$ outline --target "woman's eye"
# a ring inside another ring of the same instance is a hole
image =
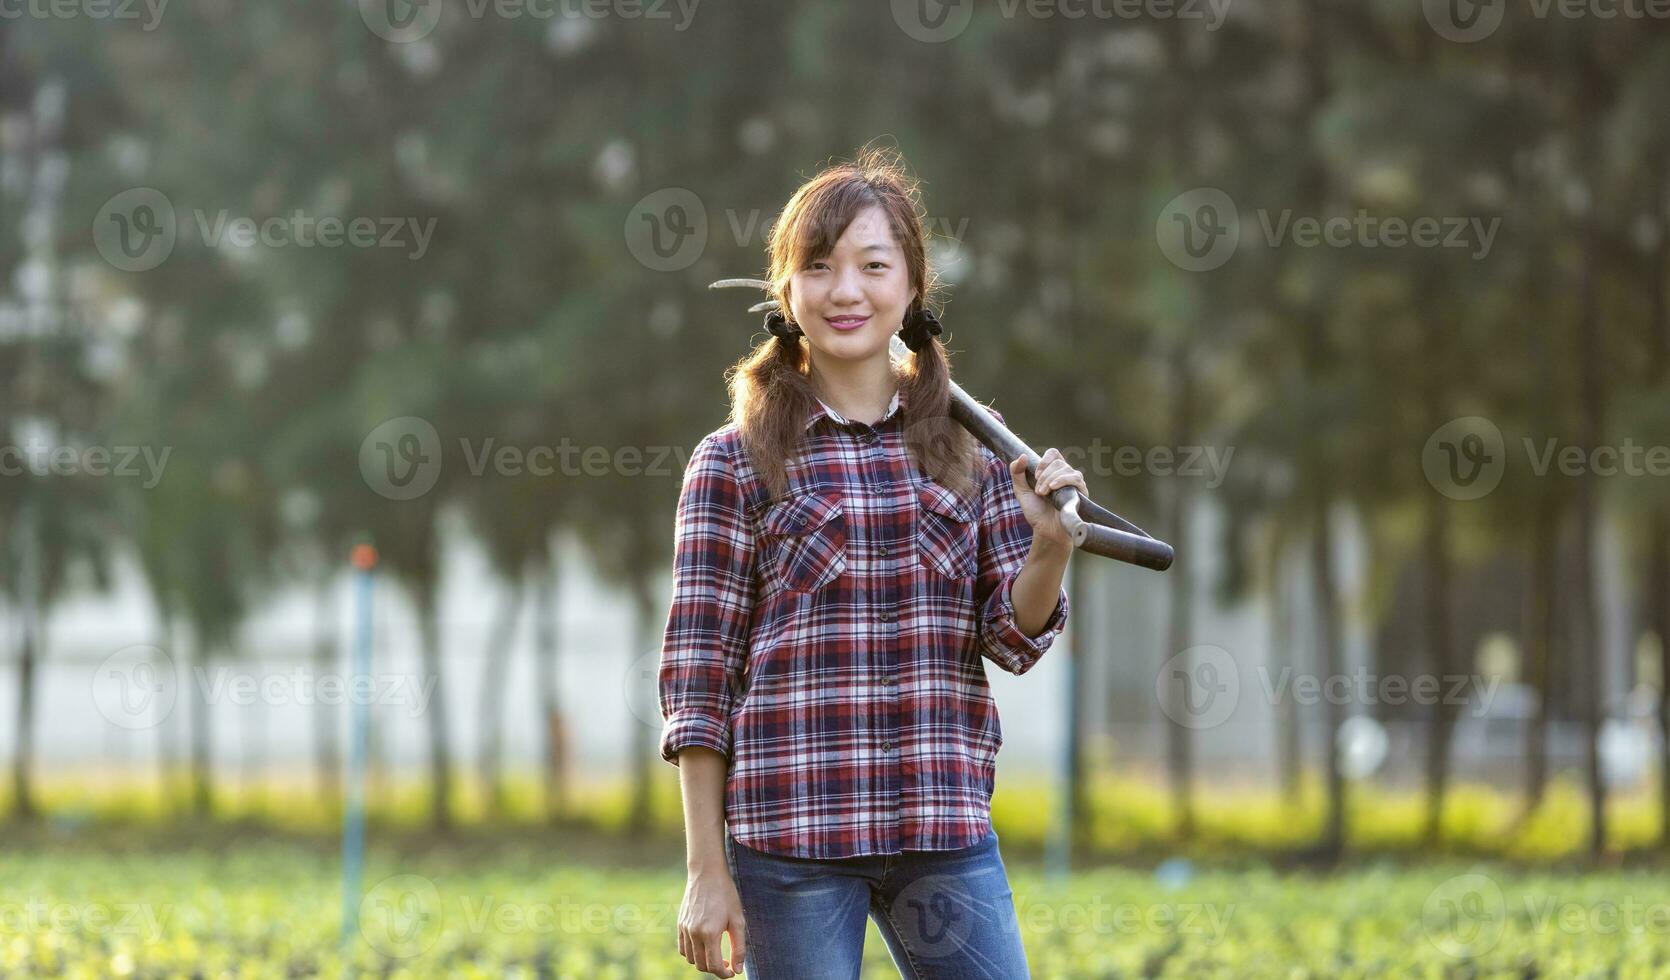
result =
[[[869,263],[870,266],[877,267],[884,269],[887,268],[886,264],[878,260],[873,262]]]

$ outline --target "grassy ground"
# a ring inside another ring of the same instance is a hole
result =
[[[537,787],[513,785],[506,813],[487,821],[478,799],[459,798],[460,827],[441,835],[425,828],[422,787],[386,788],[378,795],[359,926],[341,943],[342,904],[336,814],[295,786],[219,799],[214,821],[191,820],[150,790],[60,784],[42,793],[48,818],[9,827],[0,842],[0,976],[241,976],[688,977],[696,974],[676,953],[676,915],[683,884],[676,790],[658,794],[652,828],[635,836],[624,831],[629,798],[621,786],[591,786],[571,800],[571,817],[553,825],[540,820]],[[1160,788],[1128,780],[1098,785],[1094,830],[1079,872],[1059,882],[1046,876],[1041,863],[1052,802],[1041,788],[1003,786],[993,804],[1024,942],[1036,977],[1649,977],[1670,975],[1670,876],[1648,845],[1658,828],[1646,800],[1620,802],[1613,830],[1624,846],[1599,862],[1584,860],[1581,793],[1559,783],[1534,819],[1520,823],[1515,801],[1480,789],[1461,789],[1447,811],[1444,847],[1423,849],[1420,799],[1359,792],[1352,808],[1352,850],[1338,866],[1323,868],[1300,858],[1321,817],[1312,793],[1296,812],[1260,795],[1204,794],[1199,840],[1170,841],[1168,813]],[[866,948],[866,977],[898,976],[873,925]]]
[[[340,976],[352,970],[378,976],[645,978],[695,975],[676,953],[675,919],[683,885],[675,853],[581,833],[543,842],[521,836],[469,841],[410,838],[376,847],[369,863],[359,929],[342,945],[338,857],[322,840],[203,828],[193,840],[163,839],[132,831],[106,839],[36,839],[0,853],[0,973],[9,976]],[[1670,971],[1670,880],[1656,869],[1553,873],[1450,860],[1408,868],[1377,860],[1332,873],[1280,873],[1254,863],[1220,866],[1102,867],[1053,883],[1031,862],[1008,860],[1017,916],[1036,977],[1658,977]],[[864,977],[898,976],[872,923]]]

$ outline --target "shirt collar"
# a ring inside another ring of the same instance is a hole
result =
[[[837,425],[846,425],[851,423],[839,413],[821,399],[817,399],[817,406],[808,415],[805,427],[809,429],[819,418],[827,416]],[[879,426],[895,415],[899,410],[902,404],[902,387],[896,389],[888,407],[881,419],[874,424]]]

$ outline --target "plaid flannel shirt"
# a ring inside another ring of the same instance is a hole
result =
[[[660,662],[661,756],[675,766],[680,748],[705,745],[728,759],[723,806],[730,836],[768,854],[823,859],[968,847],[985,838],[1002,731],[981,658],[1017,675],[1029,671],[1064,628],[1069,608],[1065,589],[1039,637],[1027,637],[1016,625],[1010,588],[1030,549],[1032,530],[1016,500],[1007,462],[980,446],[987,467],[977,500],[966,499],[920,472],[907,452],[896,393],[886,415],[873,426],[847,421],[822,401],[807,419],[807,452],[789,467],[789,493],[774,501],[749,465],[734,422],[702,439],[687,466],[677,510],[672,600]]]

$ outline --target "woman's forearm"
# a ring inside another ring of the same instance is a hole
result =
[[[1022,569],[1011,586],[1011,596],[1015,611],[1015,624],[1025,636],[1035,637],[1041,633],[1058,603],[1064,574],[1072,551],[1072,546],[1061,547],[1035,539]]]
[[[728,867],[724,847],[724,790],[728,764],[724,756],[708,748],[689,745],[678,753],[683,809],[687,840],[687,868],[691,873],[724,869],[728,875]]]

